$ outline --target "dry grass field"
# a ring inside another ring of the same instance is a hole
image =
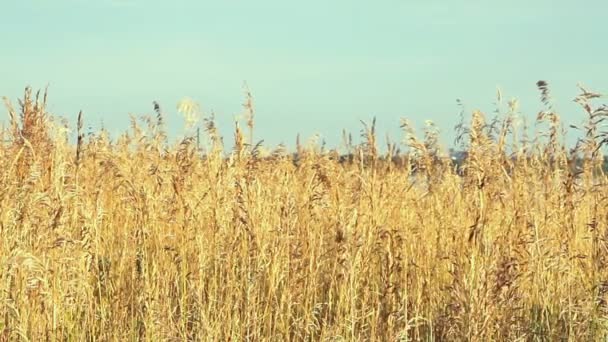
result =
[[[608,180],[602,171],[603,119],[608,116],[608,108],[595,102],[600,95],[582,89],[576,100],[581,106],[581,120],[587,120],[577,146],[565,146],[560,118],[552,109],[547,84],[538,82],[544,108],[536,117],[537,134],[530,137],[518,122],[516,101],[506,103],[503,110],[488,116],[476,110],[458,129],[468,158],[457,169],[440,146],[437,130],[431,123],[418,133],[404,120],[402,143],[383,148],[372,123],[363,125],[360,145],[347,138],[343,152],[298,143],[296,154],[281,148],[266,151],[255,141],[253,104],[247,96],[244,120],[223,143],[212,117],[202,121],[201,144],[193,136],[173,145],[167,142],[161,109],[153,116],[133,121],[130,130],[111,142],[106,132],[83,134],[86,116],[81,115],[76,126],[79,141],[70,144],[64,128],[45,111],[46,96],[27,91],[17,105],[5,100],[10,119],[0,151],[0,341],[543,341],[550,340],[601,341],[608,335]]]

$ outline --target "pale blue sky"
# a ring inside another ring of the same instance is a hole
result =
[[[567,123],[579,123],[584,116],[570,101],[577,93],[576,83],[580,81],[598,91],[608,92],[607,1],[525,1],[403,0],[399,1],[315,0],[296,2],[282,0],[250,1],[54,0],[3,1],[0,22],[0,96],[16,98],[26,84],[38,88],[50,84],[50,111],[73,119],[82,108],[87,121],[97,126],[102,118],[109,129],[116,133],[128,127],[128,114],[152,114],[152,100],[159,101],[167,114],[171,133],[178,135],[184,122],[175,112],[176,103],[185,95],[199,102],[205,112],[215,111],[226,141],[230,143],[233,117],[242,112],[242,81],[247,81],[254,95],[257,112],[257,139],[264,138],[269,146],[284,142],[292,146],[298,131],[305,138],[319,132],[331,146],[338,145],[343,127],[358,135],[360,121],[376,116],[382,136],[389,130],[394,139],[399,139],[399,118],[408,117],[420,128],[425,120],[434,120],[443,131],[443,141],[449,146],[453,140],[453,127],[458,119],[457,97],[463,101],[468,111],[478,108],[491,113],[498,85],[506,98],[519,97],[523,111],[532,119],[541,107],[534,82],[543,79],[549,82],[558,109]]]

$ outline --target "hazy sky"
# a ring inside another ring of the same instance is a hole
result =
[[[263,138],[270,146],[283,142],[292,145],[298,132],[305,138],[319,132],[331,146],[338,144],[343,127],[358,135],[361,121],[376,116],[382,136],[388,131],[399,140],[399,118],[407,117],[421,128],[425,120],[434,120],[442,130],[444,143],[451,144],[459,110],[455,99],[462,99],[468,112],[478,108],[490,113],[494,108],[496,87],[500,87],[505,98],[518,97],[523,111],[532,119],[541,107],[535,82],[541,79],[549,81],[558,110],[567,123],[579,123],[584,115],[571,101],[576,94],[579,81],[598,91],[608,92],[608,28],[605,23],[608,10],[608,1],[484,1],[430,0],[372,1],[312,0],[299,2],[280,0],[255,1],[203,0],[166,1],[140,0],[3,0],[0,24],[0,95],[16,99],[27,84],[39,89],[50,83],[50,111],[73,119],[81,108],[88,123],[97,127],[102,119],[111,132],[120,132],[129,126],[128,114],[152,114],[152,101],[158,100],[166,113],[171,132],[177,135],[183,131],[183,119],[176,114],[176,103],[185,95],[199,102],[204,112],[214,111],[227,141],[232,141],[232,119],[242,112],[242,81],[247,81],[254,95],[257,114],[256,140]]]

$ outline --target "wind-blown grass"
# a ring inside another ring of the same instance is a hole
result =
[[[529,140],[514,122],[515,102],[492,121],[476,110],[469,125],[458,126],[467,157],[458,169],[441,151],[436,127],[430,122],[420,140],[407,120],[403,122],[404,144],[389,144],[386,155],[379,152],[374,123],[364,125],[361,145],[349,144],[350,157],[340,156],[336,151],[298,144],[295,157],[280,148],[265,154],[253,140],[254,127],[252,97],[247,93],[247,138],[236,124],[233,151],[225,151],[212,117],[202,125],[210,143],[200,147],[192,137],[172,146],[167,143],[160,106],[155,103],[156,118],[145,118],[143,127],[134,120],[130,131],[113,143],[104,131],[84,137],[81,131],[85,115],[79,115],[77,146],[68,145],[65,129],[50,120],[45,99],[27,90],[17,111],[7,102],[10,119],[9,142],[0,147],[0,285],[0,340],[64,341],[123,340],[451,340],[602,340],[607,336],[608,252],[608,185],[603,169],[601,121],[608,115],[606,107],[592,105],[599,95],[585,90],[577,98],[589,120],[581,141],[572,150],[563,145],[559,116],[551,109],[547,83],[538,83],[546,108],[536,118],[548,130]]]

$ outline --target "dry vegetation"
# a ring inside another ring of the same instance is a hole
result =
[[[254,107],[247,95],[244,129],[235,126],[234,149],[226,152],[212,117],[203,121],[206,141],[199,148],[194,137],[172,146],[167,143],[161,110],[155,105],[157,115],[134,121],[130,130],[114,142],[105,133],[83,134],[83,115],[79,115],[77,144],[69,144],[64,128],[45,111],[46,97],[27,92],[16,109],[6,100],[11,123],[0,151],[0,341],[77,341],[374,340],[471,341],[510,340],[602,340],[608,334],[608,211],[608,182],[601,168],[602,122],[608,114],[608,108],[591,103],[600,95],[583,90],[577,98],[588,121],[577,147],[566,149],[559,117],[552,109],[547,84],[538,82],[545,108],[537,115],[537,135],[529,138],[518,124],[515,100],[498,109],[494,121],[475,111],[469,125],[458,127],[468,157],[458,169],[442,154],[436,129],[430,122],[420,139],[407,122],[403,121],[404,142],[380,152],[373,124],[362,127],[363,144],[355,145],[346,138],[347,159],[336,151],[298,144],[297,154],[287,154],[282,147],[266,153],[253,141]]]

